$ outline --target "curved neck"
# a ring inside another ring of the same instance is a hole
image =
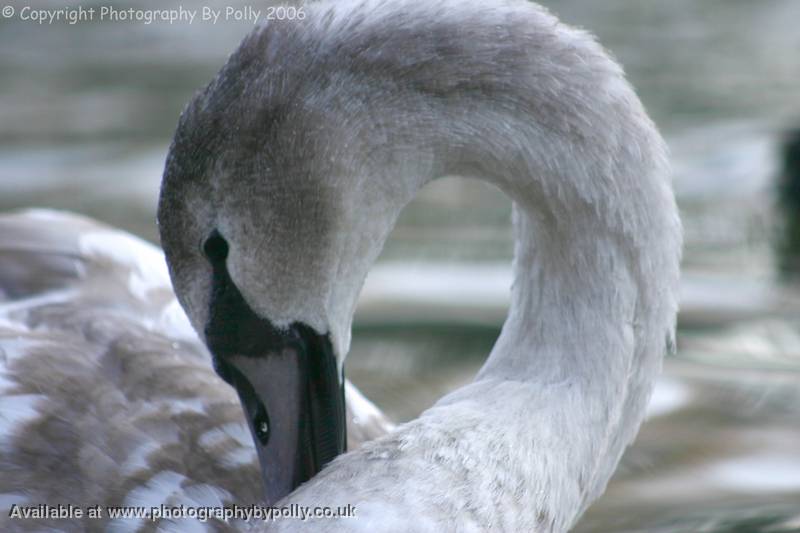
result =
[[[486,85],[447,99],[416,91],[398,99],[424,112],[404,120],[408,131],[395,127],[385,144],[371,151],[372,173],[382,183],[407,184],[397,202],[397,212],[422,184],[443,174],[485,179],[505,191],[514,203],[515,255],[511,307],[499,339],[474,383],[445,397],[420,419],[428,425],[461,409],[478,410],[487,426],[498,425],[497,431],[513,431],[508,459],[518,459],[525,479],[545,493],[558,487],[560,500],[541,501],[541,510],[559,524],[555,528],[567,527],[605,487],[625,448],[637,433],[665,351],[674,329],[681,231],[670,183],[665,144],[617,67],[592,42],[584,42],[583,62],[594,66],[590,85],[580,64],[539,75],[544,83],[524,84],[524,92]],[[384,107],[376,120],[395,118],[391,108]],[[550,78],[561,90],[546,85]]]
[[[304,103],[282,138],[296,146],[326,147],[322,152],[310,150],[308,164],[337,198],[337,223],[349,231],[332,232],[329,248],[349,261],[339,264],[323,305],[338,353],[346,353],[357,291],[402,209],[426,182],[446,174],[484,179],[498,186],[513,200],[516,244],[511,309],[495,347],[473,383],[444,397],[418,419],[340,460],[291,497],[291,501],[316,501],[339,490],[360,498],[359,515],[370,512],[363,502],[373,502],[377,521],[391,503],[435,502],[461,516],[470,489],[475,503],[487,497],[480,489],[491,488],[492,503],[472,509],[483,528],[507,522],[511,505],[514,522],[508,530],[565,531],[605,486],[624,449],[638,429],[675,320],[681,229],[670,185],[665,145],[619,68],[588,34],[568,28],[530,2],[441,0],[326,4],[301,32],[264,34],[272,56],[292,58],[292,62],[266,78],[279,97]],[[364,4],[371,8],[357,17],[351,11]],[[296,86],[285,79],[314,80]],[[419,458],[432,458],[421,472]],[[295,38],[302,42],[302,54],[294,49]]]
[[[568,500],[548,511],[568,523],[603,491],[624,450],[637,433],[668,342],[673,335],[681,231],[669,183],[664,144],[626,83],[617,85],[617,93],[606,93],[608,102],[594,97],[590,109],[573,111],[597,116],[585,122],[604,125],[602,130],[585,129],[579,134],[549,130],[544,148],[534,149],[544,134],[530,117],[504,119],[510,125],[508,136],[480,137],[469,148],[483,160],[463,174],[484,178],[507,192],[514,202],[515,259],[510,311],[500,336],[474,384],[439,401],[439,406],[455,405],[469,398],[481,398],[486,414],[508,421],[526,418],[532,423],[512,426],[520,430],[518,445],[523,449],[535,444],[537,463],[530,472],[532,479],[557,479]],[[503,394],[498,391],[508,382],[519,383],[530,393]],[[570,450],[563,459],[573,468],[557,462],[561,450]],[[531,140],[520,150],[518,135]]]

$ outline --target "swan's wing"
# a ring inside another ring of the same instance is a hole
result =
[[[261,500],[261,484],[255,451],[235,392],[214,374],[207,351],[198,340],[173,295],[160,250],[126,233],[77,215],[42,210],[0,215],[0,472],[0,531],[40,529],[46,526],[69,530],[96,529],[111,521],[118,531],[134,530],[148,523],[143,519],[110,520],[105,507],[127,505],[145,508],[176,505],[217,507],[234,503],[245,505]],[[389,431],[392,424],[347,381],[349,449]],[[25,506],[58,503],[80,506],[99,505],[105,510],[102,522],[86,518],[62,521],[22,520],[8,516],[12,505]],[[218,530],[222,523],[211,521]]]
[[[43,210],[32,210],[23,212],[3,215],[0,222],[0,300],[18,299],[35,294],[43,295],[77,281],[83,269],[83,262],[80,256],[78,239],[81,234],[100,228],[100,225],[82,217]]]
[[[63,504],[113,506],[205,505],[210,506],[260,501],[260,480],[248,429],[244,425],[238,400],[198,358],[182,353],[187,349],[122,318],[103,313],[91,319],[71,321],[72,330],[54,331],[41,322],[35,329],[7,322],[0,326],[0,467],[3,473],[0,483],[0,531],[35,529],[46,525],[73,530],[99,527],[99,522],[86,519],[72,522],[22,521],[9,517],[11,505]],[[40,310],[52,316],[70,312],[68,306],[53,305]],[[119,520],[120,530],[134,530],[146,520]]]
[[[163,505],[214,506],[259,502],[261,489],[257,462],[236,394],[214,374],[203,347],[192,337],[172,295],[159,251],[143,241],[80,217],[48,211],[0,216],[0,424],[0,531],[54,528],[62,530],[98,529],[111,522],[120,531],[133,530],[150,523],[145,519],[110,519],[107,506],[133,505],[147,509]],[[10,517],[12,507],[59,503],[79,506],[100,505],[103,511],[102,521],[87,518],[52,521]]]

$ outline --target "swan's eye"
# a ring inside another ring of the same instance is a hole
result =
[[[268,416],[265,407],[260,402],[253,420],[253,425],[256,436],[261,444],[265,446],[269,440],[270,432],[270,428]]]
[[[211,263],[215,263],[224,262],[228,255],[229,248],[227,242],[217,230],[214,230],[203,245],[203,252]]]

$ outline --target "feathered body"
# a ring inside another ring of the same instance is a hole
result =
[[[475,382],[444,397],[418,419],[337,460],[283,501],[311,505],[355,504],[359,518],[314,522],[315,531],[566,531],[605,487],[624,450],[636,434],[664,354],[673,341],[682,231],[672,192],[666,146],[618,66],[588,33],[565,26],[538,5],[516,0],[475,1],[361,0],[310,4],[305,20],[272,22],[246,38],[213,82],[190,103],[181,119],[166,166],[159,215],[173,282],[192,323],[201,333],[208,314],[210,269],[197,246],[216,228],[231,244],[227,264],[232,279],[256,314],[280,326],[301,322],[330,335],[341,364],[348,350],[353,309],[365,277],[401,211],[420,187],[441,175],[481,178],[501,188],[513,201],[516,245],[511,309],[501,335]]]

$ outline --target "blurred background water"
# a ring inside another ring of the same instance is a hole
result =
[[[790,277],[779,275],[778,239],[785,224],[778,215],[776,196],[783,131],[800,123],[800,1],[796,0],[544,0],[565,22],[591,29],[620,61],[673,149],[676,190],[687,234],[677,355],[667,361],[652,404],[650,417],[605,494],[576,527],[578,532],[800,532],[800,290]],[[252,24],[247,21],[177,24],[98,21],[40,26],[14,17],[0,21],[0,210],[43,205],[86,213],[157,242],[154,212],[164,157],[180,110],[195,90],[205,85]],[[510,203],[500,192],[478,182],[445,178],[429,186],[405,211],[365,288],[347,366],[350,378],[397,421],[414,417],[444,392],[470,379],[491,347],[504,317],[510,281]],[[177,3],[140,0],[116,5],[141,8],[177,8]],[[266,2],[205,2],[208,6],[266,7]],[[62,4],[44,1],[29,5],[52,8]],[[29,4],[11,1],[17,10]],[[104,5],[87,1],[83,7]]]

